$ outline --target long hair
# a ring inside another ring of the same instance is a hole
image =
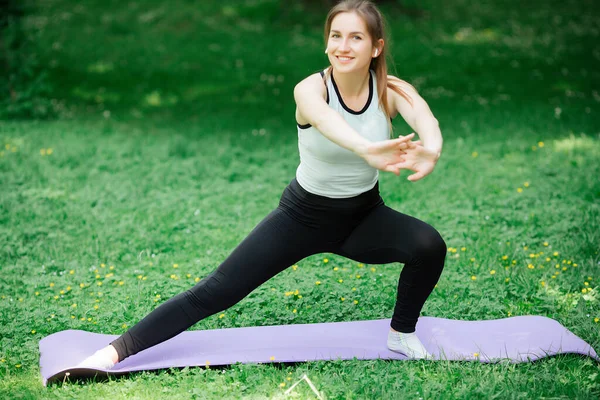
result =
[[[365,21],[370,36],[373,42],[373,46],[376,46],[379,39],[383,39],[385,44],[379,56],[371,59],[370,69],[374,70],[376,75],[379,106],[382,108],[388,120],[390,119],[390,111],[387,95],[387,89],[388,87],[406,99],[412,105],[412,98],[396,84],[388,79],[388,72],[386,58],[389,55],[386,37],[385,21],[382,15],[378,9],[371,1],[365,0],[344,0],[335,5],[329,12],[326,19],[324,32],[325,40],[325,45],[327,45],[328,40],[333,19],[340,13],[349,12],[354,12]],[[331,68],[329,68],[324,78],[328,78],[331,73]],[[412,86],[404,81],[398,80],[399,82]]]

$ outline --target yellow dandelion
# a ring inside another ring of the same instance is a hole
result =
[[[371,267],[370,271],[371,269],[371,272],[376,272],[376,268],[375,267]]]
[[[46,154],[46,149],[42,148],[41,150],[40,148],[40,154],[41,156],[45,156]]]
[[[479,357],[479,353],[475,352],[477,353],[473,353],[473,357]]]
[[[39,296],[39,292],[36,291],[35,294],[37,296]]]
[[[285,378],[289,381],[291,381],[292,378],[290,377]]]
[[[510,278],[505,278],[505,283],[508,283],[510,280]]]
[[[595,319],[594,317],[594,322],[596,323],[600,322],[600,318],[596,317]]]
[[[223,313],[219,315],[220,320],[221,319],[225,317],[225,314]]]
[[[326,257],[324,260],[323,258],[323,263],[328,263],[329,261]]]
[[[357,274],[356,277],[356,279],[360,279],[361,277],[362,276]]]
[[[569,268],[565,267],[564,267],[563,266],[562,271],[565,271]]]
[[[188,278],[191,278],[191,274],[187,273],[189,274],[186,274],[187,279]]]
[[[528,246],[524,246],[523,248],[525,251],[528,250]]]
[[[34,334],[36,333],[36,330],[32,330],[31,333]]]
[[[530,183],[528,182],[524,182],[524,185],[527,189],[530,185]]]
[[[138,280],[139,279],[142,279],[143,277],[143,275],[137,275]]]
[[[585,287],[586,286],[589,286],[589,282],[584,282]]]
[[[71,306],[72,308],[76,308],[77,306],[76,302],[75,304],[74,302]]]
[[[512,264],[515,265],[516,265],[517,261],[516,260],[512,260]]]
[[[99,307],[96,303],[96,306],[95,304],[93,308],[96,310],[100,309],[99,308]]]
[[[339,283],[343,283],[343,280],[341,279],[338,280]]]
[[[296,271],[298,267],[297,265],[293,265],[292,268],[295,272]]]
[[[524,190],[520,187],[518,189],[517,187],[517,192],[520,193]]]
[[[552,260],[548,257],[546,257],[545,260],[547,262],[551,261]]]
[[[173,264],[173,268],[178,268],[178,264]]]
[[[84,283],[80,283],[79,286],[80,288],[84,288],[85,286],[85,284]]]
[[[65,293],[65,291],[64,290],[60,290],[60,292],[59,292],[61,295]]]
[[[471,278],[473,281],[477,279],[476,276],[472,275],[474,276],[471,276]]]
[[[295,309],[291,312],[296,313],[297,313],[297,309]]]
[[[147,281],[147,277],[145,276],[141,279],[145,281],[146,279]]]
[[[102,286],[102,282],[98,281],[97,284],[97,286]]]
[[[161,297],[161,295],[160,294],[156,294],[155,298],[160,299]]]
[[[574,262],[572,266],[575,267],[577,267],[579,265],[575,263]]]
[[[286,384],[284,381],[282,384],[281,382],[279,386],[282,388],[286,386]]]
[[[94,277],[97,279],[100,279],[101,277],[102,276],[98,274]]]
[[[114,274],[113,273],[109,273],[105,275],[105,278],[109,278],[114,276]]]
[[[513,313],[509,312],[508,311],[507,316],[511,317],[509,316],[512,316],[512,314]]]
[[[478,152],[474,151],[476,152],[472,152],[472,157],[474,158],[478,157]]]
[[[47,150],[47,154],[50,155],[53,153],[53,149],[52,148],[48,148]]]
[[[587,294],[588,289],[586,288],[584,288],[580,291],[585,294],[586,292]]]
[[[358,263],[358,267],[361,268],[365,267],[364,266],[364,264],[360,263]]]
[[[333,269],[334,271],[338,271],[338,267],[334,267]]]
[[[558,255],[559,257],[559,252],[555,251],[553,254],[553,256],[557,257]]]
[[[475,262],[475,258],[470,258],[471,263],[472,262]]]
[[[353,302],[355,305],[358,304],[358,300],[354,300]]]
[[[292,293],[297,296],[298,294],[299,296],[299,290],[296,290]]]
[[[276,360],[275,359],[275,356],[271,356],[270,359],[272,361]]]
[[[55,284],[51,282],[49,285],[49,287],[54,287],[55,285]]]
[[[17,368],[21,368],[22,365],[20,364],[16,364],[15,367]]]
[[[112,265],[109,267],[109,270],[114,270],[115,267]]]
[[[497,272],[495,270],[491,270],[490,273],[492,275],[493,275]]]
[[[356,287],[354,287],[350,290],[355,291],[356,291]]]
[[[105,268],[105,264],[103,263],[101,263],[100,266],[101,268]]]
[[[60,296],[56,295],[53,297],[55,300],[59,298],[59,297]]]
[[[342,300],[340,301],[345,301],[345,298],[343,297],[339,298]]]
[[[198,278],[197,276],[194,280],[195,282],[199,282],[200,280],[199,276]]]
[[[320,281],[316,281],[315,283],[316,285],[320,285],[322,283]]]
[[[461,250],[462,251],[464,252],[468,249],[466,247],[462,247]]]
[[[538,141],[538,146],[541,148],[545,147],[544,146],[544,142],[540,141],[539,143]]]
[[[508,256],[507,255],[503,255],[502,258],[502,260],[507,260],[508,258]]]
[[[123,286],[124,285],[124,281],[120,281],[118,282],[119,286]]]
[[[541,285],[544,286],[546,285],[545,281],[541,281]]]
[[[128,328],[127,327],[127,324],[123,324],[122,327],[124,329]]]

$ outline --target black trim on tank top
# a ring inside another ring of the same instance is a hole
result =
[[[355,111],[346,106],[343,100],[336,83],[334,79],[333,74],[331,74],[331,79],[338,98],[340,103],[345,110],[351,114],[358,115],[363,114],[367,110],[371,103],[373,95],[373,80],[372,75],[370,70],[369,73],[369,94],[368,99],[364,107],[359,111]]]
[[[311,127],[313,125],[309,124],[301,125],[298,123],[297,124],[298,128],[303,129],[307,129]],[[329,104],[329,93],[328,88],[326,82],[324,82],[324,83],[326,87],[326,95],[327,93],[326,103]],[[320,72],[321,77],[324,78],[324,72],[322,69]]]

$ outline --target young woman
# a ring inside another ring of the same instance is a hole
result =
[[[325,252],[333,253],[361,262],[372,264],[399,262],[405,264],[399,279],[397,298],[387,342],[388,348],[415,358],[431,357],[414,332],[419,313],[439,278],[444,265],[446,246],[438,232],[428,224],[387,207],[378,193],[378,170],[399,174],[402,169],[413,170],[408,180],[415,181],[426,176],[434,169],[442,148],[442,139],[438,124],[426,103],[408,83],[387,74],[383,19],[376,7],[369,1],[349,0],[338,4],[330,11],[325,24],[326,51],[331,65],[324,71],[311,75],[297,85],[294,91],[301,163],[294,178],[283,192],[279,206],[264,219],[218,268],[192,288],[165,302],[111,344],[83,361],[80,366],[109,369],[123,359],[175,336],[204,318],[231,307],[268,279],[309,255]],[[390,140],[390,120],[399,113],[419,135],[421,141],[411,141],[414,134]]]

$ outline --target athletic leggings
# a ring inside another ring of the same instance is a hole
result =
[[[115,347],[121,361],[130,356],[173,337],[184,331],[199,321],[234,305],[270,278],[306,257],[318,253],[334,253],[362,263],[379,264],[398,262],[405,264],[400,276],[396,303],[391,323],[392,328],[400,332],[414,332],[420,311],[441,275],[446,253],[446,245],[438,232],[428,224],[387,207],[379,195],[378,184],[372,189],[353,198],[334,199],[309,193],[294,179],[284,190],[278,207],[257,225],[220,266],[190,289],[173,297],[158,307],[111,344]]]

